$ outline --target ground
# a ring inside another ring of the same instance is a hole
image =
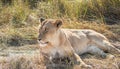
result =
[[[0,69],[46,69],[46,68],[49,69],[79,69],[79,67],[78,67],[74,65],[65,65],[65,63],[63,67],[63,65],[59,66],[58,64],[58,67],[51,66],[47,65],[50,67],[47,68],[46,65],[43,64],[43,62],[44,62],[41,54],[40,54],[38,45],[25,45],[27,46],[15,47],[9,47],[3,50],[0,50]],[[120,55],[115,55],[114,53],[115,57],[114,59],[106,58],[104,58],[104,59],[96,55],[87,54],[83,54],[82,56],[81,54],[81,57],[85,63],[90,65],[93,66],[94,69],[120,69]],[[83,69],[85,68],[80,68],[82,69]]]

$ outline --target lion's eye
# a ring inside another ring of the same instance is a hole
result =
[[[45,28],[45,32],[48,32],[48,28]]]

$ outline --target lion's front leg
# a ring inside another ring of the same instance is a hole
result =
[[[85,64],[82,60],[78,54],[74,53],[72,57],[69,58],[73,61],[74,61],[75,64],[80,65],[80,67],[90,69],[92,69],[92,66]]]

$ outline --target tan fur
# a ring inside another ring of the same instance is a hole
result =
[[[105,36],[99,33],[92,30],[84,29],[83,30],[77,29],[61,29],[60,26],[62,25],[62,21],[60,20],[51,19],[47,19],[43,21],[41,21],[41,25],[39,33],[39,35],[38,39],[40,39],[39,42],[41,41],[45,42],[42,44],[46,43],[46,46],[42,47],[40,45],[41,52],[43,52],[47,54],[51,57],[55,57],[56,53],[59,53],[59,56],[62,57],[69,56],[73,56],[69,58],[73,59],[75,61],[80,62],[80,66],[87,67],[91,68],[91,66],[84,63],[79,56],[81,54],[88,52],[88,53],[97,54],[104,57],[105,55],[106,57],[106,53],[103,51],[109,51],[107,52],[113,53],[120,54],[120,50],[116,49],[108,40]],[[45,30],[47,27],[47,32],[45,33],[46,30]]]

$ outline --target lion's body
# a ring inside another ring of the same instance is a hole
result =
[[[104,44],[104,41],[107,41],[108,43],[108,41],[104,35],[103,37],[103,35],[92,30],[85,29],[79,30],[81,29],[70,29],[65,32],[66,34],[67,35],[72,47],[73,47],[75,52],[79,54],[83,54],[84,53],[89,52],[90,49],[88,49],[94,46],[98,47],[98,48],[101,47],[103,46],[104,51],[105,50],[106,50],[105,44],[104,46],[102,44]],[[99,46],[98,43],[102,45]]]
[[[83,30],[79,29],[64,29],[58,28],[60,22],[52,20],[48,20],[50,19],[44,21],[42,26],[41,27],[40,34],[39,36],[41,41],[42,38],[42,41],[46,42],[47,40],[47,46],[41,48],[41,51],[47,54],[52,57],[54,57],[54,58],[60,56],[58,57],[63,57],[71,55],[69,54],[74,54],[74,58],[78,61],[79,61],[84,65],[82,66],[89,67],[91,66],[88,66],[82,61],[78,55],[85,53],[88,53],[97,54],[104,57],[105,55],[106,57],[106,53],[103,51],[109,51],[107,52],[113,53],[120,54],[120,50],[114,47],[108,40],[105,36],[99,33],[92,30],[84,29]],[[49,28],[49,32],[45,34],[41,34],[41,31],[45,30],[44,27],[47,28],[45,27]],[[57,26],[56,24],[57,22]],[[57,53],[57,56],[56,55]]]
[[[68,29],[70,30],[66,29],[68,30],[63,29],[65,30],[65,34],[66,34],[68,40],[69,40],[72,47],[77,54],[82,54],[88,52],[90,46],[91,47],[93,45],[97,46],[95,45],[96,44],[91,41],[94,40],[98,38],[99,39],[101,39],[102,35],[101,37],[99,34],[92,30],[86,30],[72,29]],[[90,34],[94,35],[92,36],[94,37],[90,38]],[[98,36],[97,38],[95,37]]]

